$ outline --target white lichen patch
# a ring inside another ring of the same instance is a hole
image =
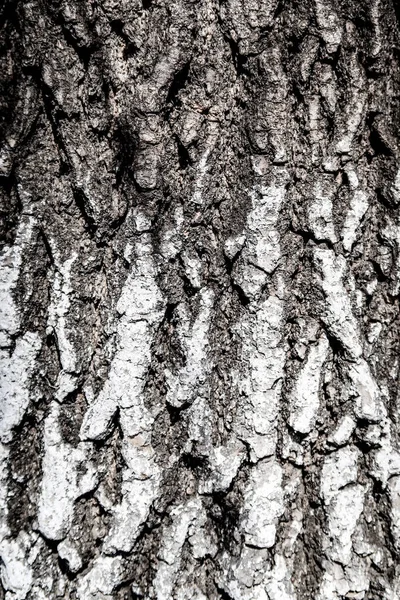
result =
[[[221,558],[224,566],[221,584],[234,600],[247,600],[266,599],[279,591],[283,599],[292,600],[289,589],[284,583],[284,569],[290,572],[290,566],[277,561],[276,573],[271,574],[266,552],[275,545],[277,524],[284,511],[283,469],[274,458],[277,440],[277,422],[285,362],[285,347],[282,335],[284,307],[284,284],[279,272],[275,274],[281,259],[280,238],[277,226],[280,212],[285,195],[286,171],[278,166],[275,170],[277,185],[257,185],[251,196],[253,208],[248,217],[243,237],[243,245],[233,273],[235,283],[241,287],[250,301],[243,316],[234,327],[234,332],[240,341],[241,349],[241,370],[232,374],[238,393],[236,414],[231,425],[238,439],[248,447],[250,459],[254,464],[251,469],[244,493],[239,524],[245,543],[239,558]],[[273,284],[274,293],[260,299],[260,295],[269,279]],[[235,255],[242,244],[236,245],[234,240],[225,250],[227,255]]]
[[[150,361],[150,352],[153,330],[162,317],[162,297],[155,280],[155,272],[151,255],[152,249],[145,233],[137,244],[137,261],[125,284],[116,308],[118,317],[115,339],[115,352],[108,377],[98,397],[94,399],[85,416],[81,429],[81,439],[100,439],[106,435],[111,420],[118,407],[136,409],[141,415],[133,434],[139,433],[144,422],[146,430],[152,419],[144,405],[141,396],[143,389],[145,373]]]
[[[274,454],[276,443],[276,424],[285,357],[281,333],[283,313],[283,283],[278,275],[276,285],[276,294],[258,302],[258,296],[268,277],[278,266],[281,255],[277,223],[285,193],[285,184],[267,186],[263,185],[257,186],[251,196],[253,207],[248,216],[245,230],[246,244],[238,260],[234,275],[235,281],[252,300],[245,315],[235,327],[235,332],[241,341],[243,371],[237,375],[239,397],[235,422],[235,430],[239,439],[250,445],[251,459],[255,462],[260,459]],[[286,170],[277,169],[277,178],[286,177]]]
[[[268,563],[267,561],[269,550],[267,549],[255,548],[244,545],[238,558],[231,557],[228,553],[224,552],[221,558],[223,569],[221,576],[219,578],[219,586],[223,588],[233,600],[268,600],[267,593],[263,582]]]
[[[399,168],[396,173],[396,174],[395,178],[391,187],[392,193],[394,197],[397,204],[399,204],[400,202],[400,168]]]
[[[267,597],[271,600],[296,600],[296,596],[293,584],[291,579],[292,569],[288,566],[288,561],[284,556],[277,554],[274,558],[274,566],[265,579],[265,589],[268,595]]]
[[[133,212],[136,232],[138,233],[149,232],[152,226],[152,221],[150,217],[142,212],[140,209],[133,209]]]
[[[211,366],[207,356],[208,350],[208,332],[210,325],[211,310],[214,302],[214,292],[210,289],[205,288],[199,291],[199,313],[192,324],[190,314],[186,306],[181,305],[178,310],[179,325],[178,332],[180,342],[186,357],[186,365],[175,374],[166,369],[167,399],[168,403],[176,407],[191,403],[201,394],[202,388],[206,381],[207,374]]]
[[[171,511],[172,525],[164,532],[160,549],[158,556],[159,562],[157,572],[153,584],[157,600],[163,600],[170,597],[176,580],[180,565],[180,558],[183,545],[188,535],[188,531],[190,526],[195,520],[201,509],[201,501],[198,497],[188,501],[185,505],[180,505]]]
[[[154,460],[154,452],[148,440],[145,446],[136,449],[131,440],[127,440],[122,449],[126,465],[123,471],[123,480],[121,486],[122,501],[112,508],[112,522],[110,531],[104,543],[104,551],[108,554],[113,554],[119,551],[127,552],[131,551],[136,539],[140,532],[142,527],[148,516],[151,504],[157,495],[159,483],[159,472]],[[130,443],[133,448],[126,448]]]
[[[338,491],[337,495],[332,499],[328,515],[328,536],[323,542],[323,550],[330,559],[345,565],[349,564],[352,554],[352,537],[363,508],[365,491],[364,487],[358,484],[354,484],[344,488]]]
[[[341,117],[341,126],[338,130],[338,136],[336,146],[336,152],[339,154],[347,154],[351,152],[352,144],[365,114],[365,109],[368,97],[368,87],[365,72],[358,59],[357,52],[353,51],[349,56],[346,65],[348,76],[352,80],[351,92],[344,107]],[[317,1],[322,3],[321,0]]]
[[[77,359],[75,349],[70,337],[70,331],[68,325],[68,317],[70,310],[70,296],[73,291],[71,284],[71,270],[73,265],[77,258],[77,254],[73,253],[67,260],[61,261],[58,250],[53,242],[52,247],[55,263],[55,269],[51,300],[48,310],[48,333],[54,332],[57,340],[57,345],[60,359],[61,367],[57,382],[56,398],[61,401],[71,392],[76,388],[77,366]]]
[[[385,268],[385,263],[387,263],[386,267],[387,271],[391,270],[393,282],[391,288],[391,293],[394,295],[398,294],[400,289],[400,221],[398,217],[394,220],[387,218],[386,226],[381,230],[381,234],[387,245],[392,249],[391,253],[387,247],[386,250],[386,256],[381,250],[380,261]]]
[[[246,241],[246,236],[243,234],[231,237],[227,239],[224,245],[224,252],[227,257],[231,260],[241,251]]]
[[[258,548],[272,548],[275,542],[278,521],[284,510],[282,479],[283,472],[279,464],[274,459],[267,459],[260,462],[252,468],[248,484],[244,492],[244,498],[242,510],[241,526],[245,534],[245,543]]]
[[[256,298],[268,279],[268,275],[272,273],[278,265],[281,254],[280,247],[280,237],[277,227],[278,220],[285,193],[285,185],[274,185],[268,186],[260,185],[255,188],[250,195],[253,207],[248,216],[245,230],[246,242],[233,273],[234,279],[248,297],[252,299]]]
[[[311,199],[308,206],[308,221],[310,229],[314,236],[318,240],[328,240],[332,243],[337,241],[332,214],[333,206],[333,200],[335,189],[333,180],[320,178],[314,185]]]
[[[136,245],[136,259],[133,269],[124,286],[116,308],[118,317],[114,342],[115,351],[108,377],[101,391],[90,406],[84,418],[81,429],[81,439],[103,439],[109,430],[112,418],[118,408],[120,412],[120,423],[123,434],[122,446],[121,450],[125,466],[122,471],[121,501],[111,508],[112,517],[110,531],[104,542],[104,552],[112,554],[119,551],[129,552],[132,548],[141,528],[147,517],[152,501],[156,497],[159,483],[159,470],[154,460],[154,451],[151,445],[151,431],[154,418],[144,403],[143,391],[147,371],[151,358],[151,348],[155,331],[163,316],[163,299],[156,282],[156,271],[153,260],[153,250],[149,234],[143,233]]]
[[[71,272],[72,266],[78,256],[74,252],[71,257],[65,261],[58,264],[55,271],[51,302],[48,309],[49,317],[48,323],[50,327],[54,329],[57,337],[60,355],[60,360],[63,370],[70,372],[74,371],[76,364],[76,357],[70,340],[68,340],[66,318],[70,309],[70,300],[69,296],[72,291],[71,282]]]
[[[19,311],[15,302],[14,297],[15,288],[19,278],[23,252],[31,237],[34,223],[33,219],[29,217],[22,217],[16,233],[14,244],[11,246],[5,246],[0,253],[0,336],[1,346],[10,346],[10,337],[18,333],[20,324]]]
[[[192,197],[192,202],[196,204],[202,204],[204,200],[203,195],[204,180],[209,169],[209,164],[208,159],[212,148],[209,145],[206,149],[199,162],[198,166],[198,170],[197,177],[195,181],[194,189]]]
[[[323,561],[324,575],[318,592],[316,596],[316,600],[341,600],[344,598],[351,598],[355,600],[363,600],[370,585],[368,573],[369,567],[367,563],[358,557],[354,556],[350,565],[344,567],[338,563],[334,562]]]
[[[321,286],[325,295],[324,310],[324,321],[334,336],[340,340],[342,344],[351,356],[355,358],[360,358],[362,354],[362,350],[357,322],[352,312],[352,308],[349,296],[344,286],[343,281],[347,266],[343,256],[336,256],[332,250],[315,246],[314,251],[314,261],[315,265],[321,274]]]
[[[351,380],[351,384],[352,390],[356,396],[354,411],[356,416],[360,419],[364,419],[371,422],[380,422],[386,415],[386,411],[378,385],[372,375],[371,370],[367,362],[363,359],[359,359],[357,363],[348,365],[348,373]]]
[[[391,427],[391,421],[386,417],[382,422],[378,424],[370,425],[366,433],[366,441],[373,445],[376,449],[371,452],[372,463],[371,468],[371,475],[381,482],[383,488],[387,487],[389,481],[392,477],[400,475],[400,452],[396,446],[392,438]]]
[[[205,485],[199,488],[200,493],[207,493],[224,491],[228,489],[246,455],[245,448],[243,444],[235,439],[231,439],[226,446],[222,446],[212,447],[208,459],[212,472],[211,476],[207,481]]]
[[[172,220],[174,226],[171,228],[164,229],[162,236],[161,234],[160,252],[163,257],[169,259],[175,258],[180,251],[182,246],[182,239],[181,232],[184,221],[183,209],[181,205],[178,205],[175,209]]]
[[[310,133],[311,149],[311,158],[313,164],[318,164],[320,160],[320,157],[322,142],[324,138],[323,115],[320,96],[312,93],[308,99],[308,120]]]
[[[276,296],[271,296],[259,304],[255,313],[250,313],[237,325],[237,331],[242,341],[242,361],[248,368],[247,373],[242,374],[239,380],[239,392],[238,407],[235,427],[238,437],[250,445],[252,460],[256,461],[261,458],[273,455],[276,444],[276,424],[285,357],[285,351],[282,341],[281,331],[283,311],[283,302]]]
[[[123,560],[121,556],[106,556],[100,555],[94,562],[90,570],[83,575],[78,581],[77,588],[77,598],[80,600],[111,600],[115,597],[114,592],[116,587],[123,577],[124,573],[123,564]]]
[[[10,442],[13,435],[13,429],[20,424],[30,401],[30,394],[28,384],[34,368],[36,358],[41,346],[41,342],[39,336],[35,333],[27,332],[23,337],[17,339],[14,350],[11,357],[8,350],[0,350],[0,440],[3,442]]]
[[[34,572],[32,566],[35,556],[31,549],[32,545],[36,544],[37,536],[20,535],[15,539],[12,538],[10,533],[6,536],[3,527],[0,542],[0,550],[1,564],[0,568],[1,582],[6,592],[6,596],[7,600],[25,600],[27,597],[34,583]]]
[[[353,546],[353,537],[364,506],[365,487],[357,482],[358,462],[360,451],[352,447],[343,447],[326,457],[321,474],[321,495],[324,501],[327,520],[327,532],[322,539],[322,547],[326,560],[324,560],[324,574],[317,597],[320,600],[324,600],[328,597],[338,599],[350,591],[366,591],[369,583],[366,571],[367,564],[355,554]]]
[[[30,218],[22,217],[16,235],[14,245],[3,249],[0,255],[0,344],[2,348],[0,352],[0,528],[0,573],[7,600],[24,600],[34,586],[34,574],[32,566],[39,547],[38,534],[21,531],[16,537],[12,536],[8,524],[9,510],[7,504],[9,491],[8,484],[9,471],[8,469],[9,453],[8,443],[12,441],[14,428],[20,424],[31,399],[29,386],[37,355],[42,344],[36,332],[28,332],[15,340],[15,347],[11,350],[12,337],[19,333],[20,325],[20,313],[14,298],[14,294],[19,278],[23,252],[31,237],[34,221]],[[36,597],[43,597],[38,589]]]
[[[192,286],[195,290],[199,290],[201,288],[202,274],[202,262],[198,256],[192,255],[187,252],[182,252],[182,260],[185,270],[185,272]]]
[[[296,543],[299,535],[303,530],[303,512],[297,508],[293,508],[295,509],[290,511],[290,519],[289,523],[285,523],[284,533],[281,537],[282,543],[281,547],[275,551],[273,564],[271,569],[266,569],[264,580],[264,584],[270,600],[296,600],[296,594],[293,583],[293,576],[296,572],[298,556],[297,552]],[[287,481],[287,485],[284,488],[285,499],[289,498],[293,500],[299,495],[300,473],[296,469]]]
[[[292,520],[285,530],[285,537],[281,539],[284,545],[278,549],[272,550],[274,557],[272,563],[268,559],[271,554],[271,549],[245,545],[242,549],[239,558],[231,558],[225,552],[222,556],[223,572],[219,579],[219,584],[236,600],[296,600],[297,596],[292,581],[292,576],[296,568],[296,555],[295,546],[298,536],[302,529],[302,513],[296,509],[292,515]],[[281,507],[280,492],[276,493],[278,486],[274,492],[270,493],[264,507],[259,505],[260,513],[272,509],[271,519],[274,512],[276,521],[283,512]],[[298,479],[296,477],[291,483],[297,488]],[[264,521],[260,519],[260,526],[264,525]],[[274,537],[273,533],[270,538]]]
[[[60,405],[54,402],[44,424],[44,455],[42,465],[43,472],[38,509],[38,527],[43,535],[52,540],[61,540],[66,537],[72,523],[75,502],[78,497],[94,489],[97,483],[97,475],[95,467],[88,461],[88,444],[81,443],[75,448],[63,441],[59,423]]]
[[[338,15],[335,11],[331,2],[320,0],[315,0],[315,12],[318,26],[329,53],[333,53],[337,51],[338,47],[341,42],[343,33],[343,28]]]
[[[303,368],[302,368],[289,398],[290,408],[289,424],[294,430],[307,435],[313,428],[319,407],[319,394],[321,375],[321,371],[326,360],[329,348],[329,343],[325,334],[322,334],[317,343],[310,346],[309,352]]]
[[[202,390],[199,390],[199,394],[189,407],[186,408],[187,438],[183,451],[190,454],[194,445],[201,452],[202,456],[209,456],[213,449],[212,442],[212,437],[214,426],[214,417],[209,399],[207,386],[204,386]],[[209,486],[211,482],[207,478],[206,486]],[[203,489],[203,483],[199,483],[200,489]]]
[[[349,295],[344,285],[343,281],[346,270],[346,262],[342,256],[336,256],[332,250],[321,248],[314,248],[314,261],[321,274],[321,286],[325,296],[322,318],[328,330],[335,338],[339,340],[352,360],[346,364],[347,374],[351,382],[351,389],[356,398],[354,410],[357,417],[361,419],[377,422],[383,419],[386,413],[381,392],[362,353],[361,335],[357,321],[353,313]]]
[[[383,327],[382,323],[378,322],[371,322],[366,333],[367,342],[371,344],[371,345],[375,344],[379,337],[382,331]]]
[[[82,567],[83,563],[81,557],[75,544],[71,540],[67,538],[58,544],[57,549],[58,554],[60,558],[64,560],[68,563],[68,567],[71,572],[74,573],[78,572]]]
[[[332,66],[328,64],[321,64],[315,69],[319,74],[320,88],[320,92],[324,102],[325,111],[327,108],[329,112],[332,116],[335,112],[337,104],[337,76],[334,69],[332,69]]]
[[[188,536],[187,538],[190,545],[192,555],[196,559],[203,559],[208,556],[211,557],[215,557],[218,552],[218,546],[216,543],[216,539],[215,532],[211,531],[208,526],[209,525],[207,513],[202,505],[197,511],[195,515],[195,518],[188,528]]]
[[[338,425],[336,429],[332,435],[328,437],[328,442],[334,445],[339,446],[346,444],[349,440],[356,426],[356,423],[353,418],[349,415],[345,415],[341,420]]]
[[[8,467],[9,455],[9,450],[7,446],[0,443],[0,572],[1,582],[6,594],[6,600],[25,600],[35,583],[33,564],[38,554],[42,549],[41,542],[37,533],[21,531],[16,537],[12,535],[8,525],[9,510],[7,504],[9,491],[8,482],[9,471]],[[38,591],[37,597],[43,598]]]
[[[325,459],[321,474],[321,494],[325,504],[328,506],[337,495],[340,489],[348,485],[357,481],[357,463],[360,453],[356,448],[350,447],[344,447],[328,455]]]
[[[363,190],[357,189],[350,194],[350,204],[343,227],[341,235],[344,249],[348,252],[350,252],[354,243],[356,240],[357,232],[361,222],[369,206],[367,195]]]

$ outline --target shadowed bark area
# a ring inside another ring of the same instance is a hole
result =
[[[5,1],[0,13],[0,575],[0,599],[9,600],[207,600],[394,600],[400,597],[399,298],[400,283],[400,124],[399,11],[396,0],[121,0]]]

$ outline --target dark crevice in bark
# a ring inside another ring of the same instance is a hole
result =
[[[22,205],[18,191],[18,183],[15,172],[15,168],[13,166],[10,172],[7,176],[0,176],[0,244],[5,244],[12,245],[15,240],[16,232],[20,215],[22,211]]]
[[[175,136],[177,147],[179,163],[181,169],[184,170],[189,166],[193,166],[193,161],[191,160],[190,155],[188,151],[184,145],[180,141],[178,136]]]
[[[180,274],[183,284],[183,289],[188,298],[194,298],[196,295],[198,291],[192,284],[189,278],[183,273]]]
[[[22,3],[14,0],[4,0],[0,9],[0,26],[1,28],[5,27],[5,24],[11,24],[14,31],[20,32],[19,22],[18,15],[18,9]]]
[[[185,452],[180,456],[180,461],[184,467],[200,476],[202,475],[206,475],[209,470],[208,461],[206,457],[192,453]]]
[[[94,53],[98,47],[98,43],[95,41],[91,44],[87,46],[81,43],[74,37],[66,26],[65,22],[59,17],[54,21],[61,26],[62,33],[67,44],[73,48],[77,55],[84,68],[87,69],[91,58]]]
[[[183,89],[186,85],[190,78],[189,74],[190,70],[191,62],[189,59],[184,65],[173,77],[172,81],[169,87],[166,99],[166,104],[167,106],[171,104],[176,107],[180,107],[181,103],[179,99],[179,94]]]
[[[175,499],[171,497],[170,499],[164,498],[163,505],[156,508],[154,505],[150,508],[150,513],[140,533],[136,540],[133,552],[129,555],[130,564],[128,571],[128,577],[130,581],[136,583],[135,587],[139,585],[143,594],[134,594],[132,598],[145,598],[156,574],[158,560],[156,559],[162,538],[163,525],[167,525],[172,521],[167,509],[173,504]]]
[[[395,205],[392,201],[380,186],[375,189],[376,194],[376,198],[379,203],[386,209],[391,212],[398,207],[396,203]]]
[[[374,272],[378,281],[378,282],[383,283],[387,282],[388,278],[388,277],[382,270],[382,268],[378,261],[370,258],[370,264],[373,266]]]
[[[388,491],[383,487],[381,482],[373,479],[372,494],[376,505],[376,509],[380,518],[380,522],[382,526],[384,537],[384,546],[391,554],[395,560],[399,558],[399,554],[396,548],[396,546],[391,525],[391,518],[387,511],[387,506],[390,505],[390,500],[388,496]]]
[[[392,0],[397,22],[398,26],[399,30],[400,28],[400,5],[397,0]]]
[[[138,139],[137,134],[125,121],[120,121],[113,132],[113,140],[116,147],[115,166],[116,189],[119,189],[120,187],[124,188],[124,183],[126,186],[127,180],[133,180],[133,161],[138,148]]]
[[[78,209],[85,223],[86,228],[91,237],[95,236],[98,227],[92,215],[90,215],[90,209],[87,208],[88,201],[83,190],[74,185],[72,189],[75,202]]]
[[[241,287],[237,284],[232,281],[231,284],[233,291],[236,293],[238,301],[239,301],[242,307],[244,307],[248,306],[251,301],[249,297],[247,297],[245,293]]]
[[[328,339],[330,348],[333,353],[333,360],[335,360],[339,357],[344,358],[348,353],[346,349],[339,338],[331,333],[326,327],[324,323],[322,323],[326,335]]]
[[[77,388],[67,395],[60,407],[59,423],[62,436],[65,442],[77,447],[80,441],[80,430],[87,407],[87,404],[82,390],[82,386],[77,384]]]
[[[303,238],[304,246],[306,246],[310,243],[321,246],[325,245],[329,249],[335,250],[336,244],[332,243],[331,239],[325,238],[316,238],[314,234],[310,231],[297,228],[294,227],[292,223],[289,223],[289,227],[288,230],[294,234],[299,236]]]
[[[44,229],[41,226],[39,229],[39,237],[43,244],[45,248],[49,261],[49,265],[53,267],[55,263],[53,253]]]
[[[41,88],[42,86],[42,97],[45,114],[50,124],[55,144],[56,144],[59,155],[60,164],[60,168],[65,174],[69,174],[72,170],[72,168],[64,142],[59,132],[59,126],[58,119],[61,115],[56,108],[53,100],[51,91],[42,80]]]
[[[249,475],[251,465],[250,456],[250,446],[245,442],[243,442],[246,448],[247,456],[241,464],[235,476],[234,476],[227,489],[223,491],[214,491],[204,496],[209,502],[207,508],[207,512],[212,522],[218,536],[219,546],[219,554],[225,549],[234,556],[239,554],[241,546],[243,542],[243,537],[240,531],[240,519],[243,502],[243,490]]]
[[[40,537],[44,542],[46,546],[50,551],[53,554],[58,556],[57,549],[58,543],[59,545],[60,540],[53,540],[45,536],[44,534],[39,531],[37,531]]]
[[[376,129],[372,126],[370,126],[370,130],[369,141],[372,148],[376,157],[381,155],[386,156],[393,156],[393,150],[389,146],[379,130]]]
[[[233,63],[235,67],[238,77],[243,76],[248,74],[248,69],[246,68],[247,62],[247,57],[240,54],[239,47],[237,43],[230,37],[226,37],[230,48]]]
[[[125,47],[123,52],[123,56],[126,61],[130,56],[134,56],[137,53],[139,49],[136,45],[129,37],[124,31],[124,27],[125,23],[119,19],[110,20],[110,24],[113,30],[117,35],[123,39],[125,43]]]
[[[306,495],[304,499],[304,516],[303,523],[304,533],[301,533],[295,543],[295,554],[298,558],[293,580],[294,587],[298,595],[305,598],[315,598],[324,573],[322,558],[323,560],[321,540],[324,523],[323,512],[321,508],[314,505],[313,501],[308,500],[308,494],[306,490]]]
[[[191,403],[186,403],[178,407],[176,407],[172,405],[167,402],[166,405],[166,409],[169,416],[170,421],[172,425],[176,424],[177,422],[181,420],[184,415],[186,410],[191,407]]]
[[[216,583],[216,589],[219,595],[221,600],[234,600],[232,596],[223,588],[219,586]]]
[[[58,375],[62,368],[60,352],[59,346],[56,334],[54,330],[46,334],[45,344],[51,353],[52,349],[55,353],[57,360],[57,365],[54,365],[54,362],[51,363],[53,367],[56,367],[57,374],[55,374],[54,382],[49,382],[52,388],[56,388],[56,380]]]
[[[20,424],[14,428],[14,438],[10,447],[10,461],[9,488],[12,492],[8,499],[8,525],[13,536],[17,536],[22,530],[31,528],[36,517],[36,505],[35,501],[36,491],[33,484],[36,478],[40,479],[41,469],[41,454],[42,436],[41,425],[46,402],[42,401],[35,406],[32,406],[24,416]]]
[[[238,545],[238,528],[242,499],[236,497],[237,493],[231,492],[215,492],[211,495],[212,503],[208,509],[208,513],[213,523],[217,533],[220,546],[235,555],[239,550]]]

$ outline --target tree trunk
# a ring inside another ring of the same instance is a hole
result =
[[[74,599],[275,600],[400,599],[399,290],[400,283],[399,8],[396,0],[86,0],[6,0],[1,17],[1,161],[0,349],[1,391],[0,420],[0,511],[1,599],[10,600]]]

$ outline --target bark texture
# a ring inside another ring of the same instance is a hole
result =
[[[135,599],[178,600],[399,600],[400,594],[399,299],[400,283],[400,68],[399,4],[391,0],[5,0],[0,17],[0,189],[1,195],[0,314],[0,515],[1,597],[5,600],[131,600]]]

